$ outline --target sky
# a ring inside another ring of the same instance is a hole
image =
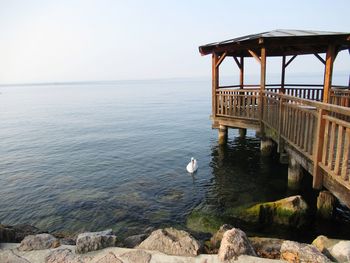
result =
[[[211,56],[201,56],[198,51],[198,46],[209,43],[276,29],[299,29],[350,32],[350,21],[348,13],[350,9],[350,0],[286,0],[282,1],[272,0],[261,1],[255,0],[246,1],[220,0],[212,1],[200,0],[48,0],[0,0],[0,84],[50,82],[122,80],[126,79],[148,79],[211,76]],[[315,58],[297,58],[290,70],[296,72],[313,71],[317,72],[323,70],[321,63]],[[342,52],[337,58],[335,70],[350,72],[350,53]],[[221,75],[237,73],[234,63],[224,62]],[[278,72],[280,68],[280,61],[273,61],[267,72]],[[254,59],[246,65],[252,64],[251,68],[254,73]]]

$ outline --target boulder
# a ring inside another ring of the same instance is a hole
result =
[[[49,234],[39,234],[35,235],[30,235],[25,237],[20,244],[20,245],[18,249],[21,251],[41,250],[45,249],[54,248],[60,246],[59,240],[53,236]]]
[[[329,249],[331,256],[339,262],[350,262],[350,241],[339,241],[339,242]]]
[[[315,246],[307,244],[299,243],[292,241],[284,241],[282,244],[280,252],[281,252],[281,259],[283,259],[289,262],[311,262],[326,263],[331,262],[328,258],[319,251]]]
[[[135,235],[127,237],[123,242],[123,246],[129,248],[133,248],[137,246],[149,236],[146,234],[138,234],[140,235]]]
[[[160,229],[152,232],[150,236],[141,243],[138,248],[149,250],[156,250],[170,255],[187,256],[197,256],[201,247],[200,243],[188,233],[185,231],[179,230],[172,228],[166,228],[164,229]]]
[[[243,231],[237,228],[232,228],[232,229],[225,232],[221,241],[221,244],[218,253],[219,258],[221,261],[225,261],[229,260],[234,259],[241,255],[247,255],[256,256],[254,249],[251,244],[246,235]]]
[[[209,244],[211,253],[217,253],[218,250],[220,246],[221,242],[222,239],[225,232],[233,228],[232,226],[228,224],[223,224],[219,229],[211,238]]]
[[[109,252],[108,254],[99,259],[96,263],[124,263],[119,259],[118,259],[116,255],[113,252]],[[135,262],[137,262],[136,260]]]
[[[45,263],[86,263],[91,262],[91,258],[86,258],[84,259],[79,256],[74,254],[70,249],[56,249],[58,250],[53,250],[45,259]]]
[[[43,233],[41,230],[33,226],[24,224],[16,225],[15,226],[3,225],[0,224],[0,242],[14,243],[18,243],[22,241],[25,237],[29,235],[33,235]]]
[[[97,232],[89,232],[83,233],[78,235],[76,242],[76,253],[86,253],[90,251],[93,251],[102,249],[108,247],[112,247],[116,246],[117,239],[115,235],[113,235],[113,231],[110,229],[105,231]]]
[[[283,239],[271,238],[254,237],[250,237],[249,240],[251,243],[255,251],[259,257],[273,259],[279,259],[280,257],[280,252],[281,246],[284,241]]]
[[[120,256],[124,262],[128,262],[133,263],[133,262],[142,263],[149,263],[151,259],[151,254],[141,250],[135,250],[133,251],[127,252],[123,254]]]
[[[7,250],[3,251],[0,251],[0,262],[3,263],[30,263],[30,262],[23,258],[15,254],[14,254],[12,250]]]
[[[298,196],[293,196],[276,201],[257,204],[247,209],[244,209],[239,215],[240,219],[249,222],[259,223],[263,225],[270,225],[274,224],[281,225],[297,227],[298,228],[304,226],[307,222],[307,214],[308,206],[301,196],[297,195]]]
[[[332,260],[335,260],[333,256],[332,256],[330,252],[330,248],[332,247],[340,241],[341,240],[335,239],[330,239],[325,236],[321,235],[320,235],[312,242],[312,246],[313,245],[322,253]]]

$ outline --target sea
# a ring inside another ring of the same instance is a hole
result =
[[[259,202],[272,201],[294,194],[287,189],[287,166],[279,163],[277,158],[265,158],[259,155],[260,140],[254,130],[248,130],[245,138],[241,138],[236,129],[229,129],[227,146],[218,146],[217,131],[211,127],[211,81],[207,78],[140,80],[60,83],[21,85],[0,85],[0,222],[5,225],[29,224],[51,232],[68,232],[97,231],[111,228],[120,235],[140,234],[147,229],[172,226],[188,230],[188,217],[195,211],[220,217],[230,210]],[[284,238],[311,239],[320,234],[338,237],[349,237],[349,232],[341,229],[350,229],[348,211],[340,205],[337,211],[340,223],[315,223],[308,233],[297,237],[293,231],[282,234]],[[195,174],[189,174],[185,169],[192,156],[198,160],[199,168]],[[316,195],[309,185],[300,193],[314,205]],[[253,234],[279,236],[277,232],[254,229]]]

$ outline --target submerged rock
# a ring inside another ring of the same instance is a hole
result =
[[[44,249],[55,248],[61,245],[58,239],[53,236],[49,234],[39,234],[37,235],[30,235],[25,237],[20,244],[20,245],[18,249],[21,251],[42,250]]]
[[[116,246],[117,239],[115,235],[113,235],[113,233],[111,229],[99,232],[89,232],[83,233],[78,235],[76,242],[76,253],[86,253],[90,251],[93,251],[103,249],[103,248]]]
[[[315,246],[307,244],[299,243],[292,241],[285,241],[282,243],[281,250],[281,259],[287,260],[287,261],[292,263],[297,262],[312,262],[324,263],[328,263],[332,262],[315,247]]]
[[[191,212],[191,214],[187,217],[186,224],[187,228],[192,230],[192,231],[205,233],[209,233],[214,234],[220,227],[220,226],[224,224],[222,218],[218,217],[213,214],[202,212],[198,210],[195,210]]]
[[[307,222],[307,213],[308,207],[305,201],[299,196],[293,196],[286,198],[273,202],[269,202],[257,204],[251,207],[240,212],[239,217],[243,220],[249,222],[259,223],[265,225],[269,225],[274,224],[297,227],[298,228],[304,226]]]
[[[252,246],[245,233],[241,230],[236,228],[232,228],[232,229],[225,232],[222,239],[218,254],[218,256],[221,261],[225,261],[229,260],[234,259],[241,255],[246,255],[257,256]]]
[[[274,238],[253,237],[249,238],[249,239],[254,249],[259,257],[273,259],[279,259],[280,257],[280,251],[282,243],[286,240]]]
[[[197,256],[201,247],[200,243],[188,233],[185,231],[179,230],[172,228],[166,228],[164,229],[160,229],[152,232],[150,236],[141,243],[138,248],[150,250],[156,250],[170,255],[187,256]]]
[[[17,243],[21,242],[26,236],[31,235],[39,234],[45,232],[33,226],[25,224],[15,225],[14,226],[4,225],[0,224],[0,242]]]

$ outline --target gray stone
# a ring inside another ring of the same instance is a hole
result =
[[[3,263],[30,263],[30,262],[23,258],[15,254],[14,254],[12,250],[5,250],[0,252],[0,262]]]
[[[156,250],[170,255],[189,256],[197,256],[201,247],[200,243],[188,233],[185,231],[179,230],[172,228],[166,228],[164,229],[160,229],[152,232],[151,235],[138,246],[140,248],[150,250]]]
[[[142,263],[149,263],[151,259],[151,254],[141,250],[137,250],[133,251],[127,252],[121,255],[121,259],[122,258],[124,263],[135,263],[133,262]]]
[[[232,226],[228,224],[223,224],[218,231],[211,237],[210,241],[210,245],[211,253],[217,253],[221,243],[221,241],[225,232],[233,228]]]
[[[91,262],[91,258],[90,257],[86,257],[84,258],[75,254],[69,249],[56,249],[58,250],[53,250],[45,259],[45,263],[87,263]]]
[[[118,259],[116,255],[112,252],[109,252],[108,254],[98,260],[96,263],[124,263],[119,259]],[[135,261],[133,262],[137,262],[139,261]]]
[[[15,242],[13,243],[21,242],[25,237],[25,236],[43,233],[44,232],[35,227],[30,225],[22,224],[13,226],[5,225],[1,225],[0,223],[0,242]]]
[[[279,259],[280,257],[280,252],[281,246],[284,241],[283,239],[271,238],[254,237],[250,237],[249,240],[251,243],[255,251],[259,257],[273,259]]]
[[[333,258],[334,258],[339,262],[350,262],[350,241],[339,241],[339,242],[329,249],[329,251]]]
[[[149,236],[150,235],[144,234],[138,234],[140,235],[135,235],[127,237],[123,242],[123,245],[128,248],[133,248],[137,246]]]
[[[331,254],[329,250],[332,247],[340,241],[341,240],[335,239],[330,239],[325,236],[321,235],[320,235],[312,242],[312,246],[313,245],[322,253],[332,260],[335,260],[333,256]]]
[[[307,244],[299,243],[292,241],[285,241],[282,243],[281,250],[281,259],[287,260],[289,262],[311,262],[326,263],[331,262],[328,258],[319,251],[315,246]]]
[[[21,243],[18,249],[21,251],[25,251],[38,250],[53,248],[60,246],[59,240],[53,236],[49,234],[39,234],[37,235],[30,235],[24,238]]]
[[[242,230],[236,228],[232,228],[232,229],[225,232],[222,239],[218,254],[220,260],[223,261],[231,260],[236,258],[241,255],[247,255],[256,256],[254,249],[251,244],[246,235]]]
[[[112,247],[116,246],[117,239],[115,235],[113,235],[113,233],[111,229],[99,232],[89,232],[83,233],[78,235],[76,242],[76,253],[86,253],[90,251],[93,251],[102,249],[108,247]]]

